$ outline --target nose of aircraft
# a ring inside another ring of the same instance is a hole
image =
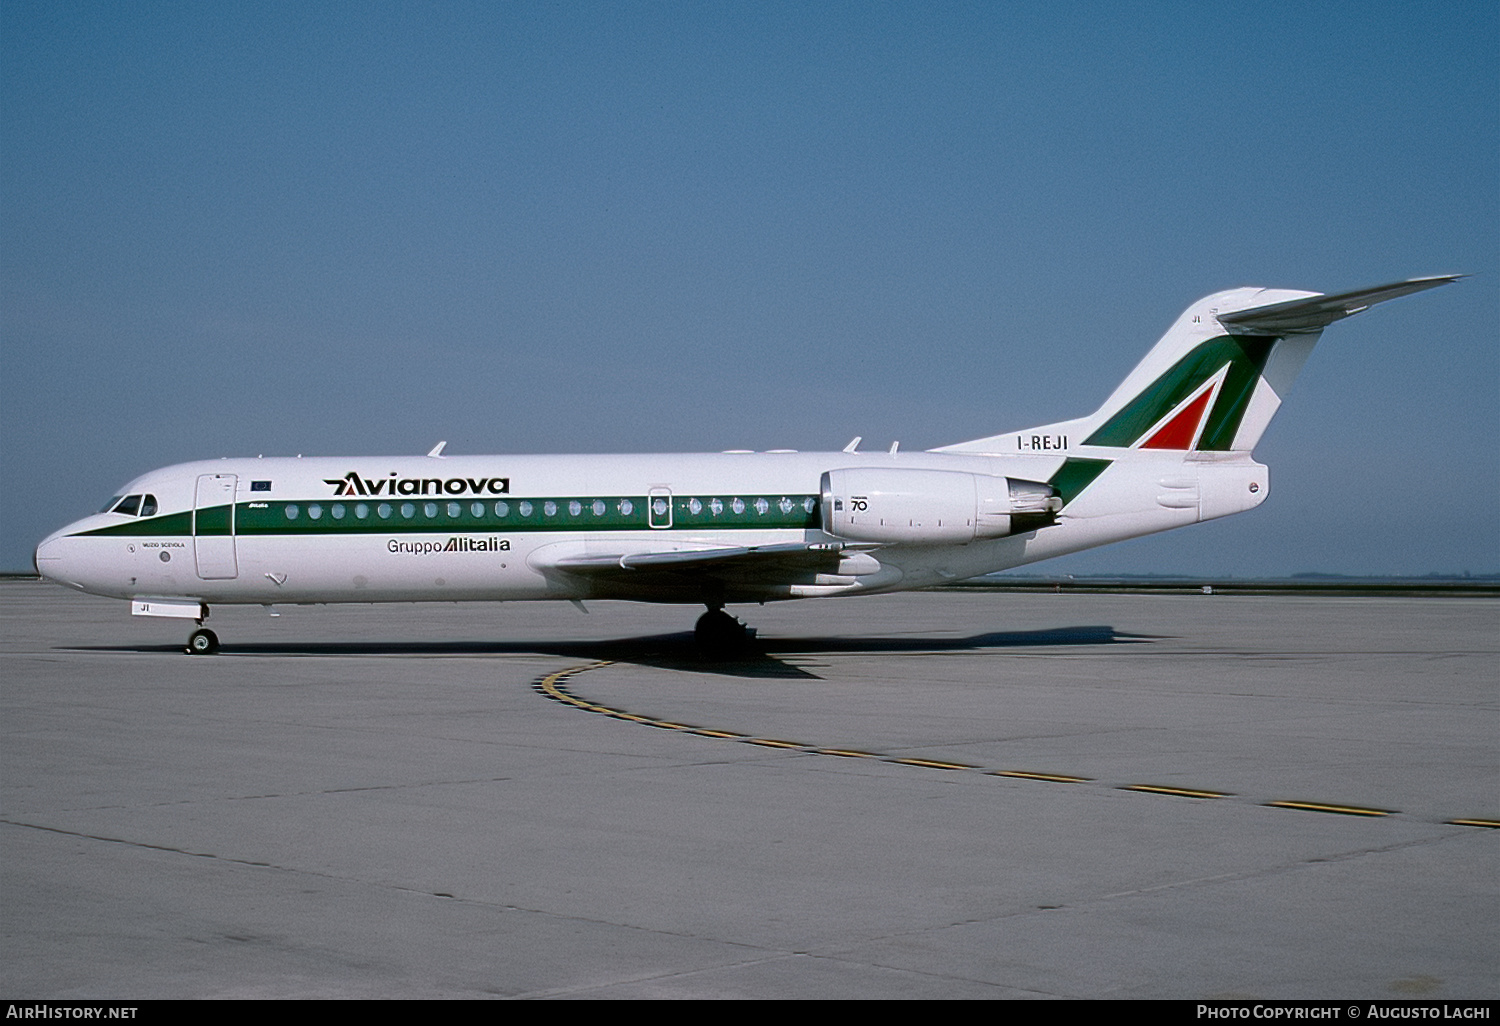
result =
[[[33,564],[39,576],[62,583],[78,587],[78,583],[69,572],[71,561],[68,557],[67,529],[49,535],[38,544],[33,555]]]

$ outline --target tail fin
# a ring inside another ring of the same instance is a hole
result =
[[[1073,451],[1077,447],[1249,453],[1259,440],[1322,331],[1329,324],[1384,301],[1456,281],[1462,275],[1445,275],[1412,280],[1335,295],[1244,287],[1208,296],[1190,307],[1096,412],[1083,418],[943,447],[932,451],[1005,454]]]

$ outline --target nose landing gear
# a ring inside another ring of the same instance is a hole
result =
[[[219,641],[216,634],[212,630],[201,628],[192,633],[189,638],[186,649],[187,654],[195,655],[214,654],[219,650]]]

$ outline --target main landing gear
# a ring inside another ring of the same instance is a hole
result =
[[[755,636],[756,631],[734,617],[724,612],[721,606],[710,605],[707,611],[698,620],[695,627],[695,642],[702,653],[711,657],[722,657],[743,650]]]

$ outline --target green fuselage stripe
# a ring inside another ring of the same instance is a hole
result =
[[[225,505],[138,519],[85,532],[89,536],[147,536],[156,537],[226,535],[249,536],[371,534],[397,533],[637,531],[665,528],[667,512],[652,513],[651,503],[659,497],[647,496],[478,499],[371,498],[303,501],[257,500],[235,504],[231,529],[231,507]],[[817,529],[822,521],[817,495],[753,495],[734,497],[660,497],[670,502],[670,528],[677,530]]]
[[[1052,476],[1048,482],[1056,491],[1065,506],[1070,503],[1108,468],[1113,461],[1071,457],[1066,459],[1063,464]]]

